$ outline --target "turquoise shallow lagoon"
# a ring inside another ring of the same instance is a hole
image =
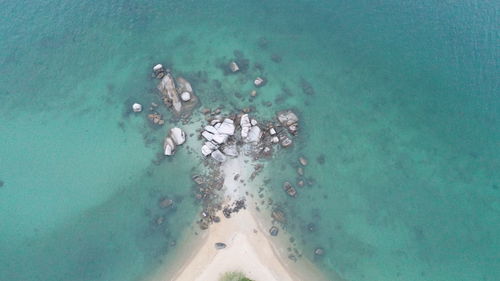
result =
[[[205,106],[212,107],[222,103],[229,107],[255,106],[260,117],[271,117],[276,110],[292,107],[301,115],[301,133],[292,150],[280,152],[271,163],[275,176],[268,188],[289,219],[285,229],[297,242],[301,251],[328,273],[350,280],[496,280],[500,279],[500,127],[498,3],[486,1],[400,3],[396,1],[182,1],[45,1],[2,1],[0,7],[0,181],[0,280],[140,280],[161,263],[175,258],[176,246],[199,212],[191,191],[192,162],[184,149],[174,159],[157,162],[166,128],[154,129],[143,117],[128,113],[133,100],[146,104],[154,101],[155,83],[150,76],[151,66],[160,61],[189,78]],[[297,156],[308,157],[304,178],[309,184],[299,189],[297,199],[287,198],[280,186],[285,179],[297,183]],[[219,65],[241,56],[249,61],[249,71],[238,76],[225,76]],[[248,99],[252,78],[261,74],[269,81],[254,100]],[[175,209],[159,209],[158,200],[166,196],[175,199]],[[324,247],[324,257],[313,257],[314,247]],[[162,215],[167,221],[159,227],[153,222]]]

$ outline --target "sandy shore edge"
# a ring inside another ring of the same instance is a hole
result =
[[[287,259],[285,242],[280,236],[276,237],[270,236],[267,229],[271,223],[264,215],[254,210],[254,202],[246,196],[247,200],[247,208],[232,214],[231,218],[227,219],[220,213],[221,222],[211,225],[209,229],[193,237],[194,241],[186,241],[178,251],[178,260],[158,272],[148,281],[217,281],[226,272],[235,271],[242,272],[248,277],[256,281],[273,281],[326,280],[322,272],[305,257],[294,263]],[[222,167],[225,177],[224,183],[226,191],[225,195],[228,201],[238,200],[245,197],[245,193],[251,191],[257,186],[257,182],[247,181],[253,170],[253,166],[248,164],[247,158],[239,157],[226,162]],[[218,250],[214,245],[219,242],[224,243],[228,246]],[[239,175],[238,179],[245,179],[246,185],[236,179],[234,175]]]

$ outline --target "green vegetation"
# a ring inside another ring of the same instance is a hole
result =
[[[218,280],[221,281],[254,281],[254,280],[247,278],[243,273],[239,272],[227,272]]]

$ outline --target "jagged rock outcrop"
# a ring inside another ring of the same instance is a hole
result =
[[[167,73],[162,79],[158,86],[158,90],[162,93],[163,97],[164,103],[168,105],[171,104],[173,109],[176,114],[180,114],[182,107],[181,101],[179,97],[179,95],[177,91],[174,79],[171,73]]]

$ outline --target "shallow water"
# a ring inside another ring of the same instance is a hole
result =
[[[166,128],[154,129],[142,117],[128,114],[130,103],[137,100],[145,105],[155,100],[154,82],[150,77],[150,67],[160,61],[191,80],[205,107],[224,103],[228,108],[255,105],[260,117],[270,117],[278,110],[291,107],[301,113],[301,134],[292,150],[280,152],[272,164],[277,176],[268,188],[275,191],[274,198],[290,218],[286,227],[296,239],[300,249],[327,272],[337,272],[347,280],[495,280],[499,278],[500,212],[499,145],[498,46],[498,4],[485,1],[404,3],[397,1],[265,1],[210,1],[204,4],[195,1],[89,2],[48,1],[33,3],[5,1],[0,10],[0,178],[4,183],[0,190],[0,280],[136,280],[166,259],[174,248],[167,245],[179,240],[198,212],[191,191],[189,155],[183,150],[170,161],[155,163]],[[288,199],[280,188],[284,180],[296,181],[297,156],[304,155],[310,161],[304,172],[311,185],[299,189],[298,199]],[[219,65],[240,56],[249,60],[250,68],[244,74],[225,76]],[[254,100],[248,98],[254,76],[263,75],[269,82]],[[165,195],[176,199],[176,210],[159,210],[157,201]],[[312,250],[320,245],[325,248],[325,257],[313,258]],[[167,223],[157,228],[153,222],[158,215],[166,215]],[[301,78],[312,86],[313,91],[303,91]],[[306,228],[312,221],[316,225],[313,233]]]

